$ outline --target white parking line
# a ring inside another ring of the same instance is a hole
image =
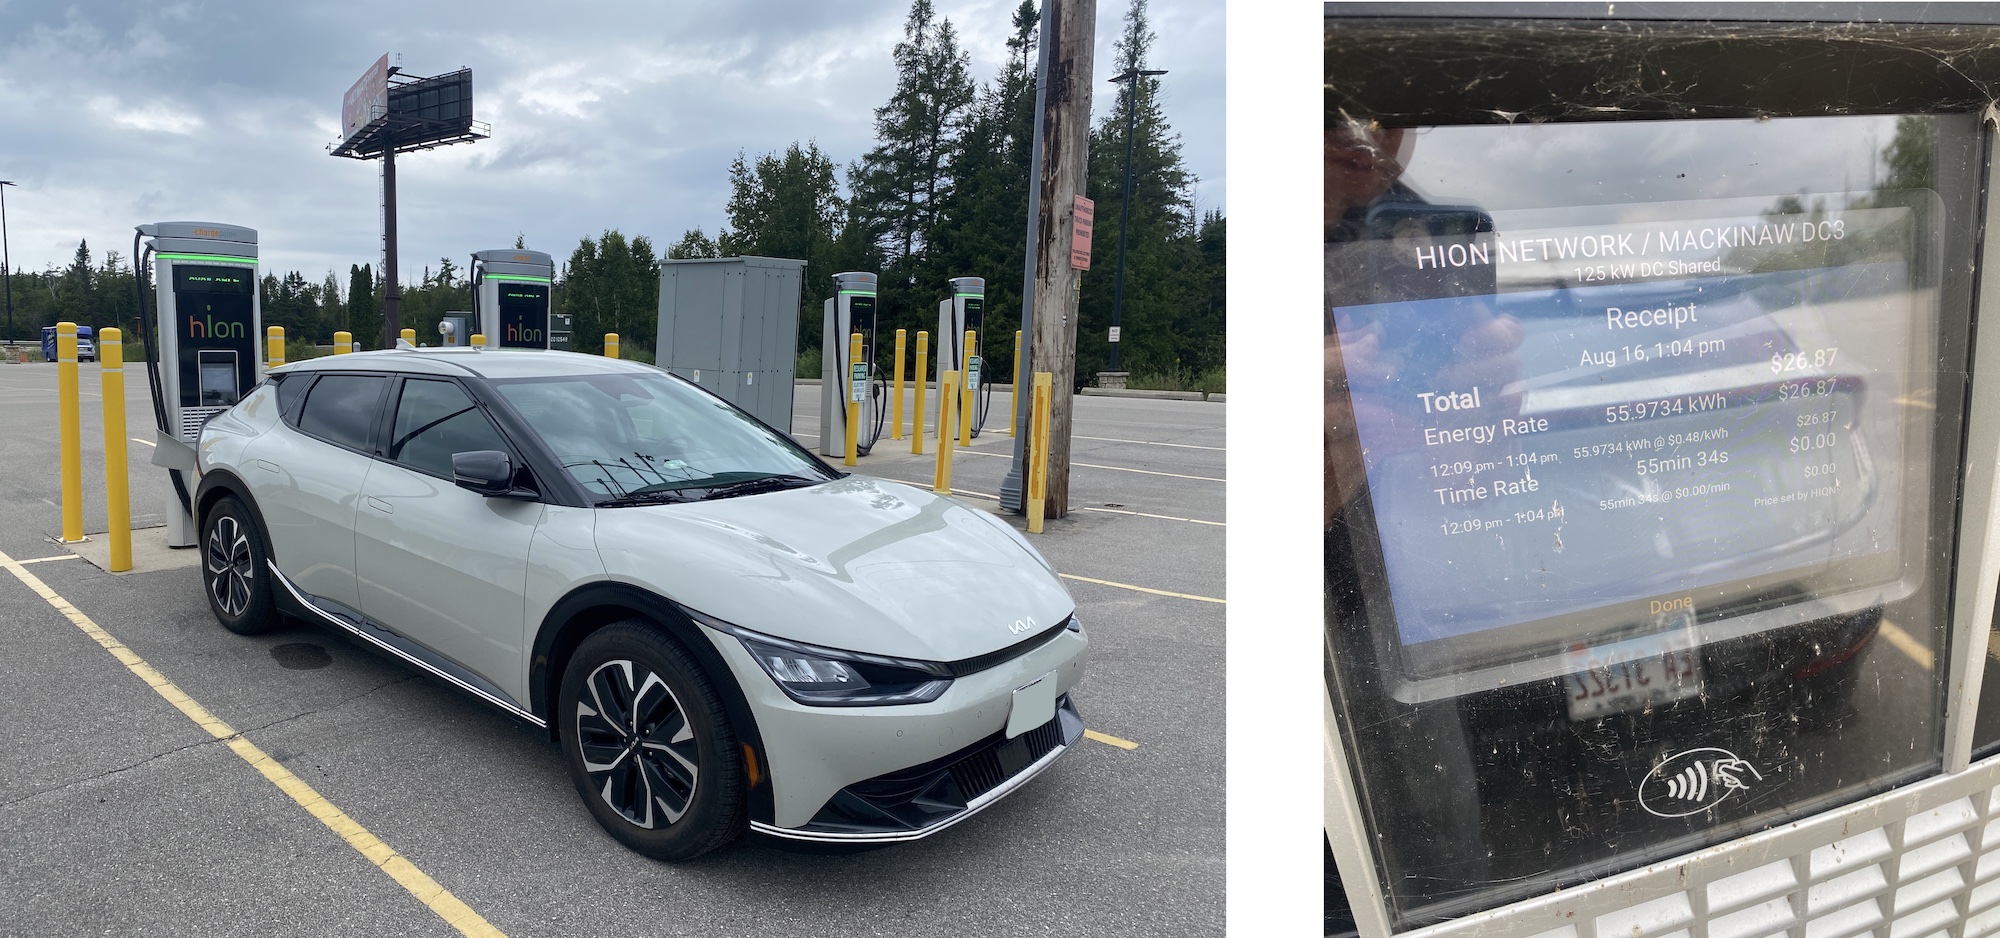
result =
[[[1206,446],[1163,442],[1108,438],[1073,435],[1072,439],[1080,439],[1096,441],[1127,443],[1183,448],[1217,451],[1226,451],[1226,447]]]

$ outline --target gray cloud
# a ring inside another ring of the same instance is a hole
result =
[[[610,2],[563,9],[521,2],[450,4],[371,2],[338,4],[150,3],[73,4],[0,2],[0,176],[21,183],[6,194],[12,257],[19,270],[67,263],[81,237],[95,252],[129,252],[132,225],[171,219],[217,220],[259,228],[267,270],[299,269],[312,279],[379,255],[379,164],[331,158],[341,94],[383,51],[399,52],[408,71],[421,75],[473,67],[477,118],[492,124],[492,139],[399,158],[401,265],[408,280],[442,257],[511,244],[518,231],[536,248],[565,257],[579,239],[612,227],[666,244],[693,226],[714,234],[723,220],[727,164],[740,149],[754,155],[810,138],[843,165],[873,144],[872,113],[894,86],[890,49],[900,39],[906,4],[855,1],[714,4]],[[1223,154],[1223,4],[1218,0],[1153,0],[1154,66],[1172,70],[1160,92],[1204,208],[1226,208]],[[1007,0],[939,0],[984,83],[1000,69],[1014,3]],[[1115,105],[1107,74],[1126,5],[1115,0],[1099,6],[1096,117]]]

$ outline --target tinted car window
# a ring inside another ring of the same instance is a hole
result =
[[[452,457],[454,453],[488,450],[509,451],[503,438],[460,386],[450,381],[412,379],[405,382],[398,404],[389,454],[390,458],[409,467],[449,478],[452,474]]]
[[[281,414],[288,423],[296,423],[294,416],[296,403],[310,382],[310,375],[287,375],[272,379],[274,385]]]
[[[371,427],[387,378],[383,376],[353,375],[327,375],[320,378],[310,390],[299,420],[300,429],[315,436],[358,450],[366,450]]]
[[[663,374],[603,374],[495,381],[500,393],[526,420],[580,485],[598,495],[616,497],[776,476],[827,479],[826,470],[808,454],[727,403]]]

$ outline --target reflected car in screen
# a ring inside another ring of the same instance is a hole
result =
[[[1069,693],[1081,677],[1088,644],[1070,598],[1048,563],[1002,520],[923,490],[834,471],[791,440],[696,386],[647,365],[561,352],[454,349],[372,352],[315,359],[284,367],[202,431],[196,501],[207,599],[221,624],[243,635],[265,631],[289,615],[325,624],[404,660],[552,734],[588,810],[610,834],[635,851],[669,861],[694,857],[749,831],[786,840],[861,846],[922,838],[975,814],[1052,765],[1083,733]]]

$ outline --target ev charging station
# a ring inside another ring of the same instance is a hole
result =
[[[250,228],[202,222],[166,222],[139,226],[134,240],[147,237],[138,267],[143,284],[148,259],[156,263],[154,304],[150,317],[142,304],[141,313],[158,432],[153,464],[168,468],[174,490],[166,509],[168,546],[187,547],[197,543],[190,498],[195,485],[195,444],[206,421],[238,402],[258,381],[257,343],[263,335],[257,290],[257,232]]]
[[[886,396],[875,369],[877,320],[877,274],[861,272],[835,273],[835,295],[824,302],[822,361],[822,410],[820,426],[821,455],[845,457],[846,403],[859,403],[861,424],[857,429],[857,455],[866,455],[880,435],[886,410]],[[851,362],[850,336],[857,331],[862,335],[862,358]]]
[[[486,337],[488,349],[550,349],[550,303],[554,266],[552,257],[546,253],[520,249],[485,250],[473,254],[471,275],[475,308],[472,319]],[[461,338],[456,344],[466,344]]]
[[[970,423],[970,436],[977,438],[986,419],[991,393],[990,382],[982,389],[983,344],[988,339],[984,325],[984,279],[976,277],[961,277],[948,280],[953,297],[939,304],[935,379],[942,395],[943,376],[946,371],[961,371],[964,391],[974,397],[974,413]],[[963,362],[965,333],[973,331],[975,344],[968,362]],[[945,406],[954,406],[956,402],[940,402],[940,411]]]

